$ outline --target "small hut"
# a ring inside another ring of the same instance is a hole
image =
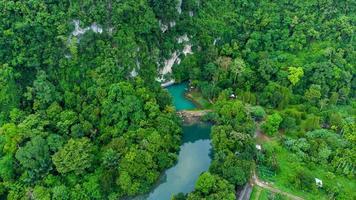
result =
[[[260,151],[262,150],[262,149],[261,145],[257,144],[256,145],[256,149]]]
[[[316,186],[321,188],[323,185],[323,184],[322,180],[321,180],[317,178],[315,178]]]

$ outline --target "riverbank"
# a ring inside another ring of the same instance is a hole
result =
[[[155,186],[151,190],[150,192],[135,198],[135,200],[166,200],[171,199],[172,195],[182,193],[186,194],[194,191],[195,185],[198,178],[203,172],[208,171],[212,159],[211,154],[212,148],[210,139],[211,131],[211,124],[200,122],[201,118],[210,111],[206,110],[194,110],[197,109],[197,105],[185,96],[187,90],[188,84],[187,82],[176,84],[172,81],[161,84],[161,86],[166,88],[171,96],[178,115],[182,118],[184,122],[182,125],[182,143],[179,150],[177,162],[163,173]]]
[[[200,109],[207,109],[211,108],[211,107],[213,103],[205,99],[199,91],[195,90],[190,90],[185,93],[185,97],[191,101]]]

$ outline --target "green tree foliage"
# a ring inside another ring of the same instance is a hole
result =
[[[323,165],[327,165],[331,161],[333,161],[334,171],[343,173],[346,175],[350,175],[353,173],[355,165],[351,163],[355,160],[355,157],[349,154],[354,150],[351,143],[346,142],[346,140],[333,132],[329,130],[323,129],[319,129],[306,133],[306,137],[297,139],[287,139],[285,142],[286,147],[290,150],[298,155],[302,159],[307,162],[312,162],[317,163]],[[344,155],[339,153],[344,152]]]
[[[264,106],[268,113],[273,109],[278,109],[282,119],[274,115],[268,115],[265,130],[271,134],[282,128],[298,148],[289,150],[301,157],[303,161],[321,164],[330,163],[332,170],[338,175],[354,177],[355,149],[354,111],[351,105],[355,97],[356,82],[355,75],[354,22],[355,4],[350,1],[289,1],[273,2],[265,0],[253,1],[211,0],[207,1],[183,0],[67,1],[27,1],[1,0],[0,12],[0,199],[118,199],[148,192],[163,170],[174,164],[179,147],[181,129],[169,95],[159,85],[157,63],[162,63],[174,52],[178,52],[181,62],[173,67],[173,77],[178,81],[190,80],[193,85],[205,98],[214,103],[209,119],[215,123],[212,134],[212,142],[215,154],[210,173],[201,179],[197,190],[187,196],[191,199],[231,199],[233,192],[232,184],[241,185],[247,181],[255,151],[252,138],[255,127],[247,108],[257,105]],[[298,187],[309,182],[309,177],[300,173],[293,183]],[[256,119],[263,119],[264,113],[260,107],[252,107],[251,114]],[[192,44],[193,54],[184,55],[181,51],[187,43]],[[177,39],[186,33],[190,41],[180,44]],[[338,191],[336,187],[330,190],[341,197],[348,196]],[[78,20],[81,31],[72,32],[77,29],[73,20]],[[164,25],[168,26],[168,30],[161,30]]]
[[[16,75],[14,70],[6,64],[2,65],[0,65],[0,125],[4,123],[8,119],[11,109],[15,108],[18,106],[19,102],[19,94],[17,86],[15,81]]]
[[[170,0],[166,1],[158,0],[151,0],[149,1],[157,17],[163,21],[164,23],[168,23],[177,19],[178,15],[178,9],[180,9],[179,1],[177,0]]]
[[[56,90],[55,86],[50,82],[49,83],[48,78],[45,72],[46,71],[39,71],[37,75],[36,79],[33,84],[33,87],[29,87],[28,86],[27,91],[24,95],[26,96],[27,100],[33,100],[34,102],[33,107],[34,105],[34,109],[36,109],[41,106],[43,106],[42,108],[46,107],[53,102],[59,100],[59,94]]]
[[[94,159],[94,148],[89,139],[85,138],[79,139],[70,139],[67,144],[64,145],[57,153],[53,155],[53,162],[58,172],[64,174],[64,173],[73,172],[78,175],[84,173],[86,169],[90,168],[92,166]]]
[[[301,96],[313,85],[319,85],[323,96],[329,97],[334,93],[344,96],[349,96],[352,83],[354,70],[352,64],[356,60],[351,56],[346,56],[347,52],[353,54],[352,41],[350,35],[353,31],[350,12],[344,10],[344,3],[339,2],[334,5],[328,4],[321,8],[317,1],[311,1],[306,4],[301,2],[275,3],[264,1],[255,2],[209,1],[201,4],[195,23],[191,25],[199,45],[204,48],[197,52],[201,63],[198,67],[201,72],[202,76],[197,78],[200,82],[215,79],[212,83],[219,91],[229,88],[246,90],[258,93],[263,92],[268,84],[275,83],[282,89],[273,89],[268,93],[277,93],[266,97],[260,98],[266,106],[270,102],[274,108],[282,97],[289,96],[284,88],[293,84],[292,92]],[[345,30],[347,37],[341,37],[338,31],[331,31],[333,25],[339,27],[338,19],[342,21],[343,27],[338,30]],[[214,76],[206,77],[205,74],[210,71],[210,65],[213,61],[220,67],[215,70]],[[231,69],[224,67],[227,62],[221,62],[222,60],[232,62]],[[321,10],[337,10],[331,15]],[[200,84],[201,90],[206,90],[207,85]],[[210,98],[217,97],[219,92],[217,92],[212,96],[205,95]],[[283,101],[285,107],[289,102]],[[277,101],[271,101],[274,96]],[[282,23],[279,19],[285,19]],[[326,19],[323,23],[321,19]]]
[[[305,92],[304,96],[306,100],[313,104],[319,103],[318,102],[321,97],[321,89],[320,85],[311,85],[309,89]]]
[[[241,75],[244,71],[246,67],[246,65],[243,59],[239,58],[235,58],[232,62],[230,66],[230,68],[232,75],[233,78],[232,79],[234,84],[237,80],[238,76],[242,76]]]
[[[5,181],[9,181],[13,178],[15,173],[14,172],[14,160],[12,156],[10,155],[5,155],[7,156],[3,156],[0,161],[0,177]]]
[[[303,77],[304,73],[303,68],[299,67],[290,67],[288,68],[289,72],[288,78],[289,80],[292,84],[292,85],[296,85],[300,80]]]
[[[289,181],[293,186],[294,187],[298,189],[302,189],[311,191],[316,190],[315,179],[311,173],[310,171],[299,169],[295,175],[296,176],[290,177]]]
[[[217,176],[215,176],[209,173],[210,172],[204,172],[198,179],[196,183],[195,190],[196,191],[194,191],[188,195],[187,200],[196,200],[204,198],[209,199],[219,199],[230,200],[235,199],[234,189],[232,185],[230,184],[225,180]]]
[[[41,186],[36,186],[33,190],[33,195],[35,199],[48,200],[50,200],[51,199],[50,194],[48,190],[48,189],[45,188]]]
[[[280,85],[276,83],[271,82],[264,88],[263,92],[260,93],[259,97],[261,104],[272,108],[278,108],[280,109],[286,107],[289,103],[292,95],[290,89],[286,87]]]
[[[267,118],[265,122],[263,123],[261,127],[263,131],[267,134],[271,136],[275,135],[278,131],[281,123],[283,119],[282,118],[278,113],[274,113],[274,114],[267,116]]]
[[[119,171],[119,176],[117,180],[118,185],[121,187],[124,192],[130,195],[136,194],[144,191],[148,191],[150,185],[154,183],[157,179],[159,175],[156,170],[150,170],[157,168],[156,164],[153,160],[152,156],[148,152],[132,149],[125,156],[122,160],[120,164]],[[138,176],[142,176],[142,179],[138,180],[133,180],[133,178]]]
[[[251,111],[250,111],[253,118],[259,121],[260,120],[261,120],[265,117],[266,113],[264,109],[262,108],[264,107],[258,106],[253,106],[255,107],[251,107]]]
[[[250,116],[249,116],[245,107],[243,103],[242,102],[237,100],[233,101],[225,100],[226,99],[222,99],[218,101],[217,101],[214,109],[218,116],[215,120],[216,120],[218,124],[226,124],[231,125],[233,129],[246,133],[252,134],[254,130],[254,126]]]
[[[51,162],[49,148],[47,144],[46,140],[39,136],[37,136],[33,138],[32,137],[31,141],[27,142],[25,146],[21,148],[18,149],[15,156],[23,168],[26,174],[26,172],[27,172],[30,178],[36,177],[43,174],[48,172],[51,168]]]
[[[216,155],[217,158],[215,159],[211,165],[210,170],[212,172],[227,180],[230,183],[236,186],[243,186],[249,180],[250,176],[250,171],[252,167],[252,162],[247,158],[243,159],[244,155],[237,153],[233,154],[229,153],[226,158],[220,158],[221,154]]]
[[[69,193],[68,188],[64,187],[66,186],[61,185],[59,186],[57,186],[53,187],[52,192],[52,198],[56,200],[63,199],[63,200],[67,200],[71,199],[69,197]]]
[[[269,145],[268,143],[263,145],[262,150],[259,150],[257,153],[256,158],[257,164],[261,167],[265,167],[273,172],[277,172],[279,169],[278,161],[276,157],[276,154],[278,150],[272,145]]]
[[[242,186],[249,180],[252,167],[253,166],[252,161],[255,155],[255,146],[251,135],[254,130],[253,122],[251,117],[247,111],[246,106],[240,100],[228,100],[226,94],[222,94],[214,106],[215,114],[211,117],[217,124],[212,129],[212,143],[214,151],[214,158],[209,169],[210,173],[217,175],[225,180],[230,184],[237,186]],[[231,197],[225,196],[228,200]],[[206,194],[209,192],[202,192]]]

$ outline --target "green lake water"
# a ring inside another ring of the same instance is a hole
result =
[[[194,190],[195,183],[201,173],[208,170],[211,162],[211,144],[210,139],[211,125],[204,123],[200,123],[187,126],[183,126],[183,132],[182,145],[181,145],[176,165],[164,172],[158,185],[147,195],[145,199],[150,200],[169,200],[173,195],[181,192],[186,193],[190,192]],[[184,97],[185,88],[188,87],[186,83],[170,86],[168,89],[173,98],[177,110],[190,109],[194,109],[195,105]]]

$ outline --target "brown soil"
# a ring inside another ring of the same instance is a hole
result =
[[[264,134],[260,128],[260,124],[258,122],[256,125],[255,137],[257,140],[258,141],[268,141],[271,139],[265,134]]]

